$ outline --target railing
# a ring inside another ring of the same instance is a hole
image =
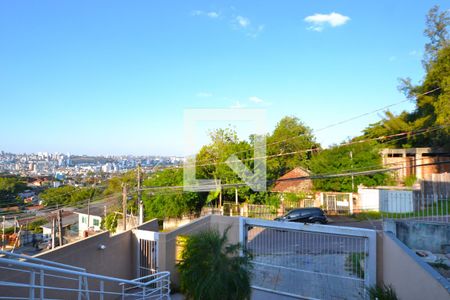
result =
[[[170,272],[162,272],[131,280],[124,279],[88,273],[83,269],[71,266],[35,258],[26,257],[21,255],[1,252],[5,255],[11,258],[0,258],[0,299],[112,299],[170,299]],[[24,259],[34,262],[21,261]]]

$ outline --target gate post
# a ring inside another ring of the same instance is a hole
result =
[[[369,241],[368,252],[368,273],[366,277],[365,278],[365,284],[367,288],[371,287],[376,285],[376,276],[377,260],[376,255],[377,257],[377,233],[376,231],[372,231],[367,233],[368,243]]]
[[[241,257],[243,254],[243,250],[245,246],[246,248],[246,233],[245,218],[243,217],[239,217],[239,242],[241,246],[240,253]]]

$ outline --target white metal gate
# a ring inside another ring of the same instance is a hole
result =
[[[149,275],[154,274],[158,271],[158,243],[159,237],[157,232],[148,231],[144,230],[134,230],[137,240],[137,277],[141,277]]]
[[[252,284],[253,288],[305,299],[368,299],[367,288],[376,284],[376,230],[313,224],[304,224],[241,218],[240,231],[240,238],[245,250],[250,252],[253,258],[253,269]]]

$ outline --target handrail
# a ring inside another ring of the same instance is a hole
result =
[[[54,267],[25,262],[21,261],[8,259],[4,258],[0,258],[0,263],[10,264],[30,268],[41,269],[43,270],[64,273],[73,275],[82,276],[88,278],[92,278],[100,280],[117,282],[120,284],[128,284],[143,287],[147,286],[147,282],[145,283],[138,282],[131,280],[124,279],[95,274],[90,273],[86,272],[81,272]],[[167,277],[170,273],[168,272],[160,272],[159,274],[163,274],[162,278],[163,277]]]
[[[0,250],[0,255],[4,255],[17,258],[25,259],[29,261],[33,261],[56,266],[77,270],[84,272],[86,271],[86,269],[69,265],[64,264],[47,260],[41,259],[26,255],[13,253],[11,252]]]
[[[161,271],[163,272],[160,272],[144,276],[138,278],[132,279],[132,281],[136,281],[145,279],[157,276],[157,275],[161,275],[165,274],[163,275],[165,276],[170,275],[170,272],[166,271]],[[160,276],[162,277],[164,277],[162,276]]]

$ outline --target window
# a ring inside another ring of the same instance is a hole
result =
[[[87,217],[83,216],[82,217],[82,222],[83,224],[87,224]]]
[[[99,222],[100,224],[99,219],[95,218],[94,218],[93,221],[93,225],[95,226],[99,226]]]

